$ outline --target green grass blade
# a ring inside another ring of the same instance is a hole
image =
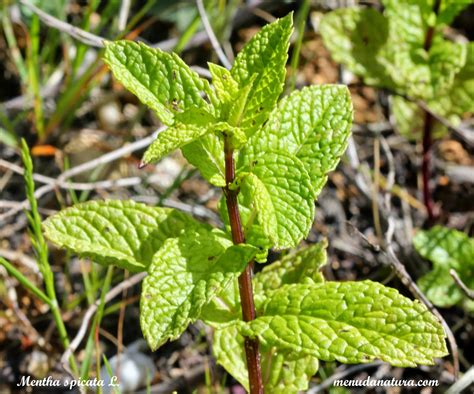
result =
[[[43,102],[40,90],[40,80],[38,58],[39,48],[40,24],[39,17],[33,14],[29,34],[29,42],[27,54],[28,78],[29,76],[28,86],[34,101],[33,108],[34,108],[35,124],[36,130],[41,140],[44,136],[44,125]]]
[[[197,14],[187,28],[179,38],[179,39],[173,51],[179,54],[183,51],[190,39],[193,37],[201,23],[200,20],[200,16]]]
[[[8,273],[16,279],[17,279],[19,283],[33,294],[43,302],[51,306],[51,301],[45,293],[41,290],[34,284],[24,275],[18,270],[9,262],[0,256],[0,264],[4,266]]]
[[[28,72],[22,55],[18,47],[16,38],[13,29],[11,21],[8,15],[7,1],[5,0],[4,3],[4,10],[2,14],[2,20],[3,28],[8,46],[10,50],[11,55],[19,74],[20,78],[24,87],[28,85]]]
[[[287,92],[288,93],[292,92],[295,88],[299,59],[305,28],[306,22],[308,15],[310,7],[310,0],[304,0],[296,18],[296,22],[295,24],[297,33],[297,37],[294,46],[291,59],[291,63],[290,74],[288,79]]]
[[[27,197],[30,204],[30,212],[26,212],[30,226],[30,238],[37,255],[37,262],[45,284],[46,293],[50,301],[51,311],[58,330],[61,342],[64,348],[67,349],[70,343],[64,322],[62,319],[61,312],[58,305],[56,293],[54,285],[54,276],[48,258],[48,248],[42,232],[41,223],[41,218],[38,211],[37,201],[34,195],[35,188],[33,177],[33,163],[26,140],[22,139],[22,157],[25,168],[24,178]],[[78,369],[72,354],[70,359],[70,365],[74,373],[77,373]]]

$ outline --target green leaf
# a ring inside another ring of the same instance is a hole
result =
[[[143,284],[140,306],[140,320],[143,333],[150,347],[155,350],[162,344],[168,340],[173,340],[179,337],[189,323],[198,319],[204,306],[210,302],[217,292],[226,287],[233,279],[237,278],[255,254],[256,248],[246,244],[234,245],[221,232],[215,231],[202,230],[198,231],[186,231],[180,237],[168,239],[163,246],[154,256]]]
[[[81,256],[89,258],[98,263],[106,265],[111,264],[134,272],[146,270],[151,261],[154,254],[163,244],[167,238],[178,236],[183,229],[208,228],[208,226],[197,222],[189,216],[173,209],[157,207],[151,207],[131,201],[107,200],[109,201],[92,201],[75,205],[62,211],[46,220],[43,224],[46,237],[58,246],[63,247]]]
[[[208,62],[208,66],[212,77],[212,83],[216,91],[217,95],[221,102],[227,103],[231,101],[237,94],[239,90],[239,86],[232,76],[229,70],[221,66]]]
[[[433,91],[429,97],[435,97],[441,95],[452,87],[456,74],[462,69],[466,62],[466,53],[467,47],[466,45],[445,40],[440,36],[433,38],[433,42],[429,52],[429,62],[431,74],[431,86]]]
[[[451,89],[447,92],[434,98],[429,104],[434,111],[448,118],[451,122],[455,124],[460,122],[460,117],[466,113],[474,113],[474,43],[466,44],[466,60],[463,68],[455,76]]]
[[[417,281],[419,287],[431,302],[439,307],[446,308],[453,306],[459,303],[463,300],[463,293],[456,285],[449,272],[449,267],[435,266],[430,272],[426,274]],[[470,281],[473,286],[474,282]]]
[[[215,329],[214,334],[212,350],[218,364],[222,365],[231,375],[245,387],[247,391],[249,390],[248,377],[248,372],[246,362],[244,347],[244,339],[241,334],[240,334],[236,325],[232,325],[221,329]]]
[[[266,235],[261,225],[255,221],[257,213],[256,209],[252,203],[252,197],[249,193],[246,200],[244,194],[239,194],[239,210],[243,227],[246,242],[259,248],[260,250],[255,259],[256,262],[263,263],[267,262],[268,251],[273,245]],[[223,194],[218,207],[220,216],[225,224],[226,229],[230,234],[231,228],[226,203],[225,197]]]
[[[307,86],[300,91],[296,91],[282,100],[271,114],[269,120],[265,126],[252,137],[241,156],[241,161],[247,164],[262,155],[271,150],[284,152],[301,160],[310,176],[312,185],[317,196],[327,180],[327,173],[335,168],[346,148],[348,138],[350,134],[353,114],[350,94],[346,86],[339,85]]]
[[[437,25],[444,24],[450,24],[459,13],[465,8],[474,2],[471,0],[442,0],[440,7],[440,11],[437,18]]]
[[[466,51],[466,61],[464,66],[456,76],[451,92],[453,107],[457,107],[457,113],[463,114],[464,113],[474,113],[474,42],[470,42],[467,46]]]
[[[214,328],[226,327],[238,320],[242,319],[242,314],[240,302],[239,284],[237,277],[223,289],[202,309],[200,319],[204,321],[207,324]]]
[[[215,118],[204,109],[196,108],[191,108],[185,112],[177,114],[174,125],[161,132],[145,152],[142,161],[145,165],[159,160],[164,156],[181,147],[194,141],[212,130],[214,126]]]
[[[382,86],[395,89],[396,85],[392,78],[392,76],[386,68],[383,59],[380,55],[384,54],[389,35],[388,20],[381,14],[373,8],[352,8],[348,9],[339,9],[325,15],[322,19],[319,27],[325,46],[329,49],[334,60],[344,65],[355,74],[363,77],[365,82],[370,85]]]
[[[424,120],[425,115],[423,109],[419,107],[416,103],[409,101],[402,97],[393,95],[391,98],[391,112],[394,118],[397,131],[406,138],[411,141],[417,141],[421,140],[423,134]],[[445,126],[435,120],[432,126],[432,134],[433,138],[441,138],[447,134],[448,130]],[[428,106],[431,107],[433,102],[430,102]]]
[[[247,136],[251,136],[266,120],[269,114],[275,105],[283,89],[286,71],[285,67],[288,55],[289,39],[292,32],[292,13],[285,17],[263,27],[245,46],[237,56],[231,71],[232,76],[241,88],[249,84],[252,78],[255,78],[252,88],[248,96],[246,109],[240,125],[245,131]]]
[[[153,49],[142,43],[122,40],[114,42],[106,42],[106,48],[104,56],[104,60],[110,68],[117,79],[130,91],[155,112],[163,123],[172,126],[175,113],[194,107],[198,107],[211,111],[211,108],[202,96],[202,91],[209,96],[213,94],[207,81],[201,78],[193,71],[174,53],[166,53],[158,49]]]
[[[251,172],[242,174],[242,197],[248,201],[243,205],[251,204],[256,211],[257,217],[265,235],[271,240],[276,248],[288,248],[296,245],[307,236],[312,224],[314,216],[314,194],[309,176],[301,161],[281,152],[268,152],[251,163]]]
[[[239,90],[233,98],[230,109],[229,114],[229,123],[236,126],[241,127],[242,120],[246,115],[247,107],[249,103],[249,98],[251,94],[254,87],[254,83],[256,79],[257,74],[253,74],[247,84]]]
[[[450,307],[465,299],[464,294],[457,286],[449,273],[450,269],[454,269],[469,288],[474,288],[474,239],[469,237],[464,233],[451,229],[439,226],[436,226],[427,231],[418,231],[413,241],[415,248],[421,256],[429,260],[433,263],[433,270],[419,279],[418,283],[421,289],[434,304],[441,307]]]
[[[255,293],[267,294],[269,291],[276,290],[283,285],[288,284],[304,283],[308,281],[316,283],[324,282],[324,278],[319,269],[326,264],[327,258],[326,250],[327,246],[327,240],[308,246],[289,253],[273,263],[264,267],[264,269],[256,274],[254,280],[254,285]]]
[[[433,357],[441,357],[447,354],[444,331],[441,325],[423,304],[401,296],[396,290],[371,281],[360,282],[330,282],[306,285],[286,285],[274,292],[265,306],[264,315],[252,321],[240,323],[242,335],[259,338],[263,347],[275,346],[281,351],[286,351],[299,356],[308,355],[326,361],[337,360],[344,363],[365,363],[378,358],[395,366],[406,367],[413,367],[419,364],[433,364]]]
[[[181,148],[183,154],[188,161],[198,169],[203,177],[215,186],[220,187],[226,186],[225,175],[224,150],[223,140],[215,135],[209,134],[203,136],[198,140],[186,145]]]
[[[434,2],[431,0],[382,0],[385,7],[384,12],[390,22],[391,33],[395,36],[396,40],[402,40],[413,46],[422,46],[424,42],[429,25],[435,25],[436,17],[433,11]]]
[[[423,110],[415,103],[411,102],[400,96],[391,96],[391,113],[393,114],[397,131],[403,136],[409,140],[414,141],[419,140],[423,134],[424,116]]]
[[[296,394],[308,388],[308,383],[310,379],[318,370],[319,363],[316,358],[309,356],[295,359],[282,352],[278,352],[274,347],[270,349],[264,349],[261,353],[262,374],[265,392],[279,394]],[[244,345],[244,340],[242,336],[238,331],[237,327],[234,325],[219,329],[214,331],[213,352],[217,362],[221,365],[248,390],[248,374],[245,360]]]
[[[275,348],[266,351],[262,356],[262,368],[266,376],[265,387],[266,391],[270,393],[281,394],[296,394],[308,389],[310,379],[315,375],[319,367],[319,360],[311,356],[307,356],[294,358]]]

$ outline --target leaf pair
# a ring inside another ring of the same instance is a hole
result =
[[[255,256],[257,249],[247,244],[234,245],[223,232],[196,221],[186,214],[169,208],[151,207],[131,201],[92,201],[69,208],[43,222],[46,236],[57,245],[64,247],[81,256],[90,258],[94,261],[106,265],[112,264],[134,272],[147,271],[149,275],[144,279],[141,301],[141,327],[151,348],[155,349],[168,340],[177,339],[190,323],[198,319],[202,308],[210,301],[219,290],[223,289],[242,272],[248,262]]]
[[[326,263],[325,244],[317,244],[288,255],[268,266],[255,276],[255,297],[259,316],[251,322],[243,322],[238,319],[237,299],[232,299],[232,290],[217,295],[221,299],[212,302],[203,315],[207,323],[215,326],[214,352],[218,361],[248,388],[243,351],[243,336],[258,337],[262,348],[262,369],[266,378],[266,390],[273,393],[296,392],[307,389],[307,381],[318,369],[318,360],[331,361],[335,360],[347,363],[366,363],[378,358],[397,366],[415,366],[419,364],[432,364],[432,357],[440,357],[446,354],[444,331],[435,317],[421,303],[405,298],[395,290],[370,281],[354,282],[325,282],[318,269]],[[217,304],[231,305],[227,310],[236,314],[232,322],[224,324],[222,310],[210,308]]]
[[[107,43],[104,58],[118,80],[144,103],[152,109],[169,129],[161,133],[146,153],[143,160],[144,164],[156,161],[171,151],[184,146],[183,153],[192,164],[199,168],[203,176],[216,186],[225,186],[221,142],[212,132],[217,130],[239,134],[237,138],[241,143],[261,126],[276,103],[283,87],[289,39],[292,29],[292,16],[288,15],[275,23],[264,27],[258,35],[252,39],[238,55],[232,70],[228,71],[219,66],[210,64],[210,69],[215,89],[211,89],[208,82],[197,75],[176,54],[169,54],[157,49],[152,49],[140,43],[121,41]],[[223,122],[225,130],[215,123]]]
[[[219,293],[218,297],[204,310],[203,317],[208,324],[215,327],[213,347],[213,352],[218,362],[236,378],[242,385],[248,389],[248,377],[244,351],[244,340],[240,323],[240,311],[237,285],[235,281],[226,291]],[[324,280],[319,270],[326,262],[326,242],[321,242],[288,254],[281,259],[267,266],[254,277],[254,294],[258,316],[264,314],[263,304],[271,298],[274,291],[287,284],[294,283],[319,283]],[[295,393],[308,388],[308,381],[317,372],[319,364],[318,359],[312,355],[303,356],[284,351],[280,348],[271,345],[261,347],[262,373],[264,380],[265,392],[276,393]]]
[[[266,385],[273,392],[305,390],[308,378],[317,371],[318,359],[346,362],[365,362],[378,358],[399,366],[413,366],[418,363],[429,364],[433,358],[446,354],[443,329],[424,306],[399,295],[397,291],[372,282],[325,283],[319,269],[326,262],[325,244],[317,244],[289,254],[257,274],[254,280],[255,296],[258,318],[248,324],[241,321],[237,278],[259,249],[246,244],[234,245],[223,232],[200,223],[184,214],[171,209],[147,206],[129,201],[90,201],[65,210],[44,221],[45,235],[56,244],[102,264],[112,264],[135,271],[147,270],[149,275],[144,280],[141,301],[141,327],[151,348],[155,349],[165,342],[179,337],[189,323],[201,318],[216,328],[215,353],[218,361],[245,385],[246,381],[242,349],[243,336],[259,337],[263,351],[263,367],[268,371]]]

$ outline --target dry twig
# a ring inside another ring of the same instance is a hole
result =
[[[13,262],[19,262],[27,268],[37,276],[37,277],[42,279],[42,275],[40,273],[37,262],[32,258],[18,251],[13,251],[4,249],[0,249],[0,256],[5,258]]]
[[[207,16],[205,8],[202,0],[196,0],[197,7],[205,30],[214,49],[219,59],[224,66],[228,69],[230,69],[232,65],[225,54],[214,32]]]
[[[88,308],[84,316],[80,327],[76,335],[64,353],[61,358],[61,363],[66,367],[68,364],[68,359],[76,350],[86,334],[89,323],[95,313],[99,307],[100,303],[100,300],[98,300]],[[120,283],[107,292],[104,299],[104,303],[107,303],[127,289],[137,284],[146,276],[146,272],[135,274],[135,275]]]
[[[471,366],[468,371],[457,381],[446,391],[446,394],[456,394],[461,393],[470,386],[474,383],[474,366]]]
[[[71,189],[84,191],[88,191],[100,189],[107,189],[117,187],[126,187],[138,185],[144,181],[139,177],[131,177],[112,180],[108,180],[92,182],[78,182],[60,181],[54,178],[45,176],[40,174],[34,173],[33,178],[35,181],[63,189]],[[10,163],[0,158],[0,166],[8,169],[18,174],[23,175],[24,173],[24,169],[16,164]]]
[[[76,27],[66,22],[60,20],[48,14],[40,9],[34,5],[25,0],[20,0],[20,3],[29,9],[39,17],[45,24],[49,26],[65,33],[71,36],[84,44],[100,48],[104,48],[104,41],[107,41],[107,39],[91,33],[84,30]]]
[[[450,275],[451,275],[456,284],[461,290],[469,299],[474,300],[474,290],[471,289],[467,287],[465,283],[463,282],[454,269],[450,269]]]
[[[149,136],[124,146],[118,149],[105,154],[97,158],[70,169],[61,174],[55,181],[54,183],[44,185],[36,190],[34,195],[37,200],[48,193],[52,191],[69,178],[93,169],[104,164],[114,161],[127,155],[133,152],[147,147],[156,137],[158,133],[165,129],[164,126]],[[10,217],[15,215],[25,209],[29,209],[29,201],[26,199],[10,210],[0,215],[0,222]]]
[[[122,1],[119,13],[118,26],[118,30],[121,32],[125,30],[127,23],[128,16],[130,11],[131,4],[131,0],[122,0]]]

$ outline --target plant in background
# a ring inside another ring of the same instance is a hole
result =
[[[474,289],[474,239],[468,237],[465,233],[455,230],[439,226],[436,226],[427,231],[419,231],[414,238],[414,245],[419,254],[433,263],[433,269],[417,281],[420,288],[435,305],[441,307],[450,307],[456,305],[460,305],[470,312],[474,312],[474,300],[468,297],[469,289]],[[468,290],[463,290],[463,286],[456,283],[449,271],[453,270],[457,276],[464,283]]]
[[[433,358],[447,355],[443,329],[434,316],[421,303],[404,298],[395,290],[373,282],[325,282],[319,270],[326,260],[325,243],[320,243],[291,252],[252,277],[254,262],[265,262],[269,248],[285,249],[297,246],[311,230],[314,213],[314,202],[345,149],[351,126],[352,108],[347,87],[338,85],[309,86],[278,101],[284,83],[289,39],[292,32],[292,16],[288,15],[263,28],[239,53],[231,70],[209,63],[213,86],[192,71],[177,55],[150,48],[141,43],[121,41],[107,43],[104,59],[117,79],[155,112],[168,128],[160,134],[143,156],[143,165],[154,162],[178,148],[212,185],[223,188],[220,210],[225,229],[212,228],[177,210],[148,206],[130,201],[92,201],[69,208],[49,218],[44,224],[47,237],[56,244],[101,264],[112,265],[135,272],[146,271],[140,302],[142,331],[153,351],[167,341],[177,339],[190,323],[200,319],[214,328],[214,353],[218,361],[252,393],[296,392],[307,388],[308,380],[318,370],[318,360],[336,360],[347,363],[364,363],[378,358],[397,366],[410,366],[433,363]]]
[[[434,219],[433,203],[429,185],[430,177],[430,152],[432,144],[432,136],[440,136],[446,132],[446,128],[433,117],[432,113],[442,116],[454,124],[459,123],[463,114],[474,111],[474,43],[454,42],[443,36],[443,28],[450,23],[458,13],[473,0],[456,1],[448,0],[382,0],[385,7],[383,14],[372,8],[360,8],[340,9],[326,14],[320,24],[320,31],[325,44],[336,61],[342,64],[355,74],[363,78],[364,82],[370,85],[388,89],[393,93],[391,110],[400,133],[410,139],[422,139],[423,151],[422,170],[424,203],[430,220]]]

